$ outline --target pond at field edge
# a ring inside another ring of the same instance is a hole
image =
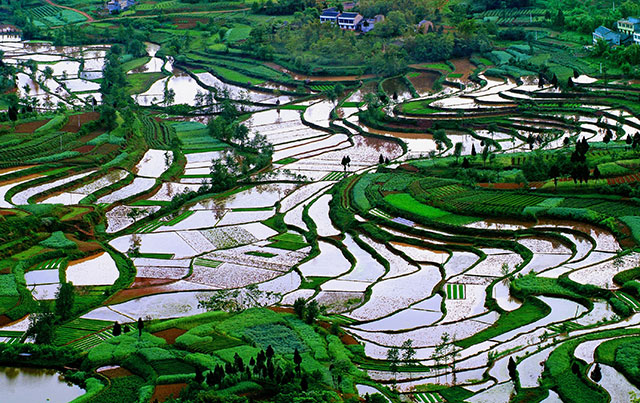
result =
[[[60,374],[56,371],[52,369],[29,368],[23,367],[0,367],[0,389],[3,391],[2,398],[3,403],[42,402],[58,403],[68,402],[84,394],[85,390],[76,385],[71,384],[63,380]]]

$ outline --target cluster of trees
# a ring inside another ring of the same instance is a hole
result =
[[[252,2],[252,11],[255,13],[261,13],[269,15],[289,15],[310,7],[315,7],[316,2],[312,0],[268,0],[265,2]]]
[[[55,296],[54,310],[52,312],[49,305],[43,302],[39,304],[39,311],[32,313],[29,317],[29,326],[26,332],[26,336],[33,338],[36,344],[51,344],[54,338],[56,326],[71,318],[74,310],[75,292],[75,287],[70,283],[66,282],[61,284]]]
[[[271,299],[281,294],[270,291],[261,291],[256,284],[251,284],[241,289],[225,290],[218,290],[209,297],[199,299],[198,306],[209,311],[240,312],[250,308],[263,306],[266,301],[270,301]]]
[[[253,133],[251,137],[247,126],[238,121],[240,113],[232,102],[225,99],[222,103],[221,114],[209,120],[208,125],[209,134],[219,140],[234,145],[242,154],[229,153],[225,158],[224,164],[221,160],[214,160],[210,175],[212,180],[208,190],[214,192],[220,192],[232,188],[237,182],[240,176],[245,176],[253,170],[258,170],[269,165],[273,154],[273,146],[267,140],[266,136],[259,133]]]
[[[382,1],[360,2],[359,9],[364,15],[385,14],[385,20],[376,24],[376,28],[366,35],[357,36],[354,32],[342,30],[332,24],[320,24],[317,16],[319,11],[315,8],[308,8],[296,14],[292,24],[284,25],[274,22],[254,27],[248,39],[241,45],[244,51],[248,52],[259,58],[267,60],[276,56],[289,59],[298,70],[310,72],[318,66],[363,66],[363,70],[382,75],[393,75],[405,72],[409,63],[416,62],[445,60],[449,58],[467,56],[474,52],[484,52],[490,49],[487,26],[473,19],[461,18],[457,25],[455,32],[444,33],[441,25],[432,32],[424,33],[417,29],[417,23],[431,15],[422,6],[408,7],[404,4]],[[394,40],[401,36],[403,43],[399,44]]]
[[[390,348],[387,352],[387,360],[389,364],[390,369],[394,375],[398,372],[401,363],[405,367],[409,367],[415,358],[416,352],[413,346],[413,339],[408,339],[403,342],[400,348],[396,347]]]
[[[316,300],[312,300],[307,304],[305,298],[297,298],[294,302],[293,308],[296,315],[301,319],[305,320],[306,323],[311,324],[315,321],[320,312],[320,306]]]
[[[211,403],[219,402],[230,403],[249,403],[249,397],[226,393],[219,393],[219,391],[249,381],[260,384],[263,389],[260,393],[260,401],[279,403],[301,402],[310,403],[322,403],[330,401],[338,402],[343,401],[336,393],[327,391],[320,383],[321,376],[315,373],[310,375],[303,372],[301,366],[303,359],[299,351],[295,350],[291,359],[286,359],[280,356],[276,357],[274,350],[270,344],[266,350],[261,350],[257,355],[246,362],[236,353],[232,362],[228,362],[223,365],[218,364],[214,369],[205,372],[200,368],[196,368],[195,378],[181,394],[180,398],[173,401],[180,402]],[[369,402],[378,403],[387,400],[374,395],[369,397]],[[354,397],[345,401],[355,403],[359,400]]]
[[[4,93],[8,90],[14,86],[14,80],[15,68],[12,66],[4,62],[4,51],[0,50],[0,93]]]

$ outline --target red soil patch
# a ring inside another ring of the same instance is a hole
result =
[[[9,267],[5,268],[0,270],[0,274],[10,274],[11,272],[11,268]]]
[[[0,315],[0,326],[5,326],[12,322],[12,321],[8,316],[4,315]]]
[[[124,368],[120,367],[117,368],[100,371],[100,373],[110,379],[120,378],[130,376],[134,375],[130,372],[130,371]]]
[[[508,190],[519,189],[524,187],[524,185],[520,183],[478,183],[478,186],[486,188],[499,189]]]
[[[470,74],[474,71],[475,67],[468,58],[462,58],[458,59],[453,59],[449,61],[455,66],[454,74],[462,74],[463,76],[459,79],[463,80],[467,80]]]
[[[95,131],[79,138],[78,140],[83,143],[86,143],[94,139],[100,135],[104,133],[104,131]]]
[[[134,282],[130,288],[143,288],[151,286],[164,285],[170,284],[176,280],[158,278],[154,278],[136,277]]]
[[[0,210],[0,216],[15,216],[16,214],[16,212],[15,211],[7,210]]]
[[[418,168],[415,167],[415,166],[407,164],[402,164],[398,167],[406,171],[413,172],[418,172]]]
[[[341,340],[343,344],[348,345],[357,345],[359,344],[357,340],[349,334],[344,333],[340,336],[340,340]]]
[[[187,331],[183,329],[174,328],[170,328],[165,330],[153,333],[153,335],[162,338],[166,340],[169,345],[171,345],[175,343],[176,338],[183,334],[187,332]]]
[[[94,149],[95,153],[98,154],[107,155],[119,150],[120,146],[113,144],[104,144]]]
[[[339,337],[341,341],[344,345],[355,345],[359,344],[357,340],[348,334],[346,333],[342,333]],[[319,322],[318,324],[324,329],[329,331],[331,327],[331,324],[327,322]]]
[[[90,112],[82,114],[69,116],[68,120],[64,127],[60,130],[67,132],[77,133],[82,125],[88,122],[99,119],[99,112]]]
[[[78,244],[78,249],[83,252],[91,252],[102,251],[102,247],[97,243],[91,242],[87,242],[79,241],[75,239],[71,239]]]
[[[173,396],[174,397],[178,397],[181,391],[187,386],[186,383],[174,383],[176,384],[156,385],[153,395],[150,400],[152,402],[158,401],[159,402],[163,402],[169,398]]]
[[[139,288],[131,288],[120,291],[112,296],[106,303],[109,304],[115,304],[146,296],[164,293],[169,293],[179,291],[186,291],[182,288],[177,288],[173,286],[177,281],[168,284]],[[201,291],[210,290],[203,285]],[[189,291],[199,291],[199,289],[195,288]]]
[[[49,120],[38,120],[40,121],[36,121],[18,124],[15,128],[14,132],[17,133],[32,133],[37,129],[41,127],[46,124]],[[5,129],[10,129],[10,126],[3,125],[2,128]]]
[[[96,147],[92,145],[84,145],[86,146],[82,146],[75,149],[73,150],[82,153],[87,153],[91,151]]]

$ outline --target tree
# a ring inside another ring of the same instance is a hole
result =
[[[296,369],[298,373],[299,376],[301,372],[301,366],[302,358],[297,348],[296,348],[294,352],[294,355],[293,360],[296,366]]]
[[[565,18],[562,9],[559,9],[554,19],[553,24],[556,28],[560,28],[564,27],[565,23]]]
[[[45,305],[41,305],[42,310],[41,312],[33,313],[29,316],[29,326],[25,334],[29,337],[33,337],[36,344],[51,344],[53,341],[55,329],[55,317],[48,309]]]
[[[305,319],[306,323],[311,324],[315,321],[316,318],[319,313],[319,306],[317,301],[316,300],[312,300],[307,306],[306,310]]]
[[[389,366],[391,370],[394,375],[394,380],[395,382],[395,377],[398,370],[398,365],[400,361],[400,355],[399,351],[397,347],[391,347],[387,352],[387,361],[389,362]]]
[[[244,366],[245,368],[244,362],[237,352],[236,354],[235,352],[234,359],[234,365],[235,369],[239,372],[244,372]]]
[[[490,147],[487,143],[483,149],[482,157],[483,161],[483,165],[486,166],[486,161],[489,155],[490,151]]]
[[[596,165],[593,172],[593,176],[595,180],[599,180],[601,177],[601,172],[599,170],[598,166]]]
[[[460,142],[456,142],[458,143],[455,143],[454,151],[454,155],[456,159],[456,164],[462,152],[463,144]]]
[[[470,163],[468,159],[465,156],[461,165],[462,168],[467,169],[470,167]]]
[[[475,149],[475,144],[472,144],[471,155],[473,157],[475,157],[477,154],[476,147]]]
[[[508,369],[509,375],[512,380],[512,381],[516,382],[517,379],[516,364],[512,357],[510,357],[508,363],[507,367]]]
[[[122,333],[122,329],[120,324],[116,321],[113,327],[112,333],[114,336],[118,336]]]
[[[201,384],[205,379],[202,372],[201,368],[198,366],[196,366],[195,371],[195,379],[194,379],[197,384]]]
[[[384,164],[385,160],[382,154],[380,154],[379,159],[379,163],[380,165]]]
[[[300,297],[295,300],[293,305],[294,313],[301,319],[305,318],[304,317],[305,312],[306,308],[306,302],[304,298]]]
[[[139,334],[139,337],[141,337],[143,328],[144,328],[144,324],[142,320],[142,318],[139,318],[137,322],[137,326]]]
[[[596,364],[591,374],[591,379],[596,383],[598,383],[602,378],[601,368],[598,362]]]
[[[166,87],[163,94],[165,107],[166,106],[168,106],[174,103],[175,99],[175,92],[172,88]]]
[[[60,287],[56,293],[55,313],[62,321],[69,319],[71,315],[74,303],[75,295],[75,289],[71,283],[65,282]]]
[[[12,123],[12,126],[15,127],[15,122],[17,121],[18,117],[18,110],[16,106],[9,106],[8,111],[8,116]]]
[[[267,360],[267,361],[271,361],[275,353],[273,348],[270,344],[266,349],[265,356]]]
[[[416,352],[414,348],[413,347],[413,341],[412,339],[408,339],[403,342],[401,348],[403,351],[402,356],[402,360],[405,366],[409,366],[414,358],[416,354]]]

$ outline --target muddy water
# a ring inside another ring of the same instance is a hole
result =
[[[377,87],[378,83],[375,81],[370,81],[365,83],[346,100],[349,102],[360,102],[364,101],[365,95],[371,93],[377,93]]]
[[[391,98],[400,102],[408,99],[412,98],[412,95],[404,81],[398,78],[393,79],[385,80],[382,85],[383,89],[387,94]]]
[[[433,92],[433,86],[439,77],[440,75],[436,73],[432,72],[422,72],[416,77],[408,77],[414,87],[419,95],[423,96],[429,94]]]

